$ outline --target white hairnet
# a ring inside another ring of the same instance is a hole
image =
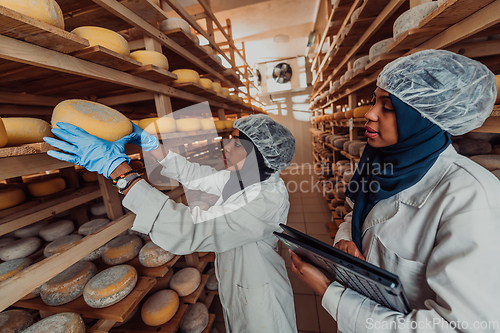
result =
[[[266,166],[275,170],[283,170],[290,164],[295,152],[295,140],[292,134],[287,128],[273,120],[270,116],[258,114],[238,119],[234,123],[234,127],[245,134],[253,143],[262,155]]]
[[[385,90],[416,110],[432,122],[453,135],[461,135],[481,126],[487,117],[491,114],[497,94],[495,75],[484,65],[477,61],[445,50],[424,50],[408,56],[399,58],[386,65],[378,77],[377,86]]]

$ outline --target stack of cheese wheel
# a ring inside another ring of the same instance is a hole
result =
[[[356,108],[353,110],[353,114],[354,118],[364,118],[365,114],[371,109],[371,105],[363,105],[365,106],[360,106]]]
[[[10,118],[3,118],[2,120],[6,132],[7,138],[6,146],[15,146],[33,143],[43,142],[43,137],[53,137],[50,124],[43,120],[34,118],[29,118],[14,117]]]
[[[170,117],[164,116],[165,117],[153,118],[149,118],[141,119],[138,126],[145,130],[146,132],[150,134],[171,133],[177,130],[176,120]]]
[[[201,130],[201,126],[200,119],[196,118],[183,118],[181,119],[177,119],[176,122],[177,131],[180,132],[188,132],[197,131]]]
[[[83,26],[70,31],[79,36],[88,40],[91,46],[99,45],[117,53],[124,56],[130,56],[130,51],[128,43],[123,36],[111,30],[99,27],[91,26]]]
[[[131,52],[130,57],[135,60],[141,62],[143,66],[151,64],[160,68],[167,70],[169,69],[169,65],[168,60],[164,54],[158,52],[142,50]]]
[[[176,272],[173,276],[170,281],[170,288],[176,291],[179,296],[183,297],[189,295],[195,291],[199,286],[201,282],[201,274],[196,268],[192,267],[187,267]]]
[[[101,216],[106,214],[106,208],[104,203],[98,203],[90,207],[91,214],[95,216]]]
[[[42,237],[45,241],[50,242],[72,233],[75,229],[73,221],[69,220],[60,220],[47,225],[42,228],[39,232],[40,237]]]
[[[41,244],[41,240],[36,237],[28,237],[24,238],[10,242],[4,246],[0,248],[0,260],[7,261],[21,258],[25,258],[36,252],[40,248]]]
[[[7,145],[7,143],[8,139],[6,130],[2,119],[0,117],[0,148],[1,148]]]
[[[216,126],[214,121],[213,118],[203,118],[205,119],[200,119],[201,129],[204,130],[212,130],[216,129]]]
[[[152,242],[152,241],[145,244],[141,249],[139,253],[139,260],[142,265],[146,267],[158,267],[163,265],[170,261],[175,255],[161,248]]]
[[[421,21],[438,7],[437,1],[432,1],[425,3],[423,3],[410,9],[406,11],[395,20],[393,27],[393,39],[396,40],[407,31],[414,28],[418,28]]]
[[[55,178],[43,181],[30,183],[28,185],[28,192],[34,197],[41,197],[50,195],[61,192],[66,188],[66,183],[63,178],[57,177],[59,178]]]
[[[138,236],[134,235],[124,235],[117,237],[105,245],[101,256],[104,262],[109,265],[118,265],[126,262],[136,257],[140,251],[142,245],[142,241]]]
[[[143,305],[141,311],[141,316],[145,324],[151,326],[158,326],[163,324],[167,322],[174,317],[179,307],[179,296],[175,291],[171,290],[160,290],[148,298]]]
[[[179,329],[181,333],[201,333],[207,327],[209,320],[209,313],[207,308],[204,303],[199,302],[189,305],[187,310],[180,324]]]
[[[6,7],[24,15],[28,16],[32,18],[46,23],[61,29],[65,28],[64,24],[64,20],[62,11],[58,4],[55,0],[38,0],[32,1],[10,0],[0,0],[0,6]]]
[[[7,333],[12,333],[23,332],[27,328],[33,324],[33,318],[30,313],[24,310],[16,309],[12,310],[8,310],[0,313],[0,332]]]
[[[19,188],[15,188],[11,189],[8,189],[0,190],[0,210],[1,210],[13,207],[18,205],[24,202],[26,198],[26,196],[23,190]]]
[[[191,33],[191,28],[188,22],[180,18],[172,17],[171,17],[160,23],[160,31],[165,32],[170,30],[179,29],[179,28],[185,32],[187,33]]]
[[[46,226],[49,222],[50,221],[44,220],[37,222],[22,228],[18,229],[14,231],[14,236],[20,238],[24,238],[29,237],[38,236],[41,229]]]
[[[177,69],[179,70],[175,70],[171,73],[177,75],[177,79],[173,81],[173,84],[192,83],[200,84],[200,79],[199,75],[196,71],[189,69]]]
[[[78,314],[70,312],[66,312],[53,315],[41,320],[27,328],[23,333],[85,333],[86,331],[84,322]]]
[[[90,280],[93,277],[97,274],[97,267],[91,262],[82,261],[74,264],[42,285],[40,289],[40,296],[44,303],[50,306],[58,306],[72,301],[81,296],[86,285]]]
[[[44,257],[48,257],[54,254],[63,252],[65,251],[71,246],[77,242],[81,239],[82,239],[82,236],[77,234],[71,234],[73,235],[68,235],[57,239],[47,245],[44,249]]]
[[[86,303],[93,308],[102,308],[110,306],[117,303],[127,296],[134,288],[137,282],[138,277],[136,269],[132,266],[128,265],[118,265],[107,269],[94,276],[87,284],[84,289],[83,295]]]
[[[131,133],[132,131],[132,125],[128,119],[118,111],[101,104],[89,101],[73,99],[60,102],[54,109],[51,121],[53,127],[56,127],[58,122],[65,122],[79,127],[91,134],[105,140],[113,142]]]
[[[17,259],[11,260],[4,262],[0,264],[0,283],[12,277],[26,268],[30,265],[31,265],[32,261],[30,258],[19,258]]]

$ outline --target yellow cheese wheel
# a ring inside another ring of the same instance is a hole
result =
[[[84,170],[82,173],[82,179],[86,182],[94,182],[98,181],[98,173],[96,172],[91,172],[87,170]]]
[[[139,170],[144,168],[145,166],[143,162],[139,160],[132,160],[129,164],[130,167],[135,170]]]
[[[122,235],[124,236],[119,236],[109,242],[105,245],[101,256],[104,262],[109,265],[116,265],[121,264],[130,260],[136,257],[142,247],[142,241],[138,236],[134,235]]]
[[[176,272],[173,276],[170,281],[170,288],[176,291],[179,296],[183,297],[192,294],[199,286],[201,282],[201,273],[196,268],[192,267],[187,267]]]
[[[40,237],[42,237],[45,241],[50,242],[62,237],[66,236],[72,233],[75,229],[73,221],[66,219],[60,220],[47,225],[42,228],[39,232]]]
[[[337,112],[333,115],[335,120],[338,120],[345,119],[345,113],[343,112]]]
[[[201,124],[199,119],[197,118],[185,118],[181,119],[177,119],[176,121],[177,131],[182,132],[198,131],[201,130]]]
[[[66,250],[81,239],[82,239],[82,236],[77,234],[71,234],[73,235],[69,235],[61,237],[48,244],[44,249],[44,257],[48,257],[54,254],[63,252]]]
[[[22,189],[16,188],[14,189],[8,189],[0,190],[0,210],[6,209],[17,205],[25,201],[26,197],[24,192]]]
[[[173,84],[188,83],[190,82],[195,83],[199,83],[200,79],[199,75],[196,71],[189,69],[180,69],[172,71],[176,76],[177,74],[177,79],[173,81]]]
[[[371,105],[363,105],[365,106],[360,106],[354,109],[353,112],[354,118],[364,118],[365,114],[371,109]]]
[[[23,270],[29,266],[32,262],[33,261],[29,258],[20,258],[12,260],[11,260],[4,262],[0,264],[0,283],[10,278]]]
[[[139,260],[142,265],[146,267],[158,267],[165,264],[171,260],[175,255],[163,249],[151,241],[144,245],[141,249],[139,253]]]
[[[212,90],[213,88],[213,84],[211,80],[206,78],[200,78],[200,85],[206,88],[207,89],[208,89]]]
[[[0,313],[0,332],[5,333],[10,333],[23,332],[27,328],[33,324],[33,318],[30,313],[24,310],[16,309],[4,311]]]
[[[233,93],[232,92],[229,96],[229,98],[231,101],[235,101],[235,102],[239,101],[239,96]]]
[[[53,127],[57,127],[57,122],[64,122],[72,124],[81,128],[90,134],[109,141],[115,141],[132,132],[132,125],[128,119],[118,111],[101,104],[89,101],[73,99],[60,102],[54,109],[51,121]]]
[[[497,92],[497,96],[495,104],[499,104],[500,102],[500,75],[496,75],[496,80]]]
[[[34,237],[27,237],[11,242],[4,246],[0,248],[0,260],[7,261],[21,258],[25,258],[36,252],[40,248],[41,242],[40,238]]]
[[[43,137],[53,137],[51,130],[50,124],[43,120],[34,118],[25,118],[14,117],[10,118],[2,118],[4,124],[7,136],[7,146],[14,146],[32,143],[43,142]]]
[[[226,129],[230,129],[234,127],[233,126],[234,121],[230,120],[224,120],[225,127]]]
[[[6,146],[8,139],[6,130],[2,119],[0,117],[0,148]]]
[[[176,313],[178,309],[179,305],[179,296],[175,291],[171,290],[161,290],[149,297],[144,303],[141,310],[141,316],[145,324],[151,326],[158,326],[163,324],[169,321]]]
[[[139,126],[140,120],[131,120],[131,122],[138,126]]]
[[[169,133],[177,131],[176,120],[170,117],[161,117],[159,118],[149,118],[141,119],[138,126],[140,127],[150,134]]]
[[[211,130],[216,129],[216,127],[213,119],[211,118],[206,118],[204,119],[200,119],[201,129],[204,130]]]
[[[169,68],[169,64],[166,56],[161,53],[153,51],[141,50],[131,52],[130,56],[131,58],[140,62],[144,65],[151,64],[163,69],[168,70]]]
[[[126,56],[130,56],[130,51],[129,46],[127,41],[124,37],[117,33],[111,30],[99,27],[91,26],[84,26],[73,29],[71,32],[79,36],[88,40],[91,46],[99,45],[104,47],[119,54]]]
[[[137,282],[138,277],[136,269],[132,266],[128,265],[118,265],[107,269],[94,276],[87,284],[84,289],[83,295],[86,303],[93,308],[103,308],[117,303],[127,296],[134,288]]]
[[[62,11],[58,4],[55,0],[29,0],[31,1],[23,0],[0,0],[0,6],[3,6],[30,17],[35,19],[46,23],[64,30],[64,20]]]
[[[217,120],[215,121],[214,121],[216,129],[218,130],[222,130],[226,128],[225,125],[225,121],[223,120]]]
[[[86,333],[85,324],[81,316],[75,313],[69,312],[62,313],[56,314],[41,320],[27,328],[23,333]]]
[[[345,118],[348,119],[353,118],[354,116],[354,110],[347,110],[345,113]]]
[[[224,94],[224,96],[228,97],[230,96],[229,89],[227,88],[221,88],[221,92],[223,96]]]
[[[90,279],[97,274],[97,268],[93,263],[86,261],[82,261],[74,264],[57,275],[42,285],[40,289],[40,296],[44,303],[50,306],[57,306],[65,304],[79,297],[83,294],[83,290]]]
[[[212,82],[212,88],[215,92],[220,93],[222,93],[222,88],[220,83],[218,82]]]
[[[41,197],[57,193],[62,191],[66,188],[66,184],[64,178],[54,178],[49,180],[33,183],[29,183],[27,188],[30,194],[35,197]]]

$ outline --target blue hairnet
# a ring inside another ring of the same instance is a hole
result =
[[[453,135],[461,135],[481,126],[485,120],[492,112],[497,92],[495,76],[486,66],[475,60],[444,50],[424,50],[408,56],[399,58],[385,66],[377,80],[377,86],[385,90],[416,110],[423,116],[443,129]]]
[[[258,114],[238,119],[234,122],[233,127],[244,133],[253,143],[262,155],[265,163],[269,168],[280,171],[284,169],[290,164],[295,152],[295,140],[291,132],[285,127],[266,115]]]

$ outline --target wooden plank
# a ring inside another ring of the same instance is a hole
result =
[[[389,46],[389,51],[394,52],[412,49],[428,40],[432,37],[437,33],[432,29],[425,29],[415,28],[408,30],[404,33],[396,40]]]
[[[472,131],[473,132],[497,133],[500,133],[500,116],[490,116],[490,117],[486,119],[482,126]],[[496,106],[499,108],[500,110],[500,106]]]
[[[115,220],[122,216],[123,216],[123,209],[121,203],[121,199],[116,188],[112,185],[112,181],[110,179],[106,179],[103,175],[98,174],[97,176],[104,204],[106,208],[107,216],[109,220]]]
[[[156,82],[160,82],[165,84],[169,84],[173,81],[177,79],[177,75],[164,69],[151,64],[149,64],[129,71],[130,74],[134,75]]]
[[[77,190],[70,194],[49,201],[43,202],[38,205],[29,208],[23,211],[15,213],[0,219],[0,235],[2,235],[49,217],[97,198],[101,196],[101,190],[96,186],[90,186]]]
[[[77,4],[83,2],[77,0],[75,5],[72,11],[64,11],[65,29],[69,31],[81,26],[96,26],[106,28],[115,31],[122,31],[133,27],[134,25],[124,20],[91,1],[80,6]],[[62,0],[66,2],[71,0]],[[60,0],[58,0],[59,4]]]
[[[91,318],[114,321],[117,322],[123,322],[132,311],[147,294],[148,291],[153,287],[156,282],[156,279],[152,277],[139,277],[136,285],[129,295],[119,302],[106,308],[93,308],[88,305],[87,304],[82,296],[68,303],[57,306],[50,306],[44,303],[42,299],[38,297],[28,300],[22,300],[13,304],[13,306],[37,310],[47,311],[55,313],[70,312],[77,313],[84,317]]]
[[[211,252],[206,255],[199,258],[200,261],[209,262],[215,262],[215,260],[216,256],[214,252]]]
[[[27,144],[22,145],[13,147],[8,147],[0,148],[0,158],[7,157],[12,157],[17,156],[28,155],[44,153],[50,150],[54,150],[54,148],[48,144],[44,142]]]
[[[31,43],[60,52],[69,53],[89,46],[89,42],[85,39],[64,30],[32,18],[4,7],[0,5],[0,34],[13,38]]]
[[[150,92],[140,92],[131,94],[100,98],[96,102],[107,105],[108,106],[112,106],[131,103],[142,102],[152,100],[154,100],[154,94]]]
[[[64,100],[64,98],[57,97],[43,96],[27,94],[19,94],[4,92],[0,92],[0,103],[5,104],[15,104],[27,106],[25,105],[47,106],[54,107],[60,102]]]
[[[96,45],[71,53],[72,56],[92,62],[98,64],[115,69],[119,71],[127,71],[137,69],[143,66],[141,63],[131,58],[117,53],[104,47],[99,45]]]
[[[457,53],[464,56],[471,58],[479,58],[491,56],[495,56],[500,54],[500,40],[491,40],[487,41],[470,43],[460,43],[452,45],[446,48],[446,50]]]
[[[147,22],[152,25],[156,25],[157,23],[162,21],[168,19],[168,17],[164,11],[157,5],[153,1],[149,0],[122,0],[119,2],[135,13]]]
[[[365,75],[369,75],[381,69],[386,65],[396,59],[402,56],[406,52],[402,51],[398,51],[396,52],[392,52],[384,54],[381,55],[375,58],[372,62],[368,63],[365,67]]]
[[[180,28],[176,28],[178,29],[167,30],[161,32],[178,44],[182,46],[192,45],[195,42],[191,38],[185,31]]]
[[[211,333],[212,331],[212,327],[215,320],[215,314],[209,314],[209,321],[206,328],[200,333]]]
[[[184,303],[195,304],[203,291],[204,293],[204,288],[208,279],[209,276],[203,274],[201,277],[201,282],[199,287],[191,294],[187,296],[181,297],[179,298],[181,303]]]
[[[44,171],[64,168],[73,166],[74,164],[58,160],[51,157],[46,154],[37,154],[33,155],[18,156],[5,158],[0,158],[0,179],[5,179],[38,173]]]
[[[66,250],[65,252],[55,254],[39,262],[32,265],[18,274],[14,277],[1,283],[0,286],[0,311],[4,310],[9,306],[42,284],[55,276],[71,265],[75,263],[87,255],[95,249],[103,245],[116,236],[132,227],[135,215],[131,213],[110,223],[97,232],[90,236],[85,237]]]

